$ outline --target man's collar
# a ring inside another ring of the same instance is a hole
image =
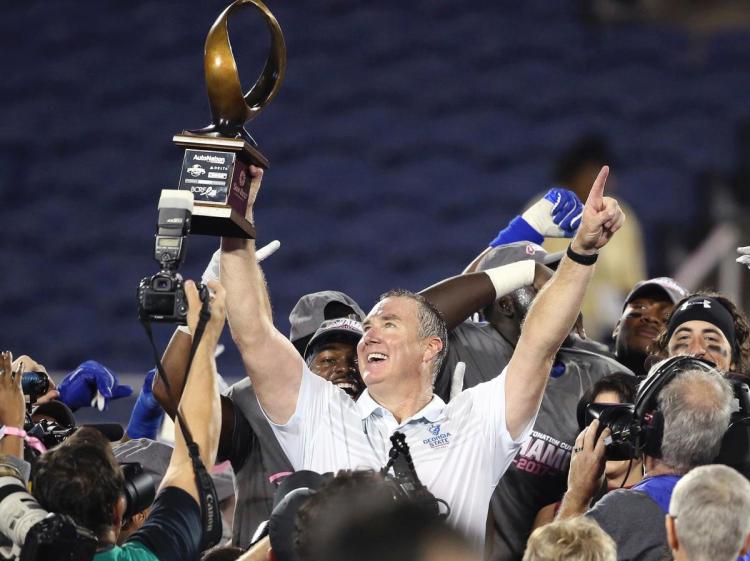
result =
[[[361,420],[365,420],[378,410],[383,410],[382,406],[380,405],[370,396],[369,391],[366,389],[355,402],[359,411]]]
[[[416,413],[404,421],[402,425],[412,420],[416,420],[424,418],[429,422],[434,422],[440,418],[446,406],[445,402],[438,396],[433,394],[433,396],[429,403]],[[382,415],[387,409],[376,402],[370,395],[368,390],[365,390],[358,399],[356,403],[359,411],[361,420],[365,420],[376,412]]]

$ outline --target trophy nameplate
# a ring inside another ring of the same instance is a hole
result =
[[[250,194],[251,184],[250,164],[265,169],[269,167],[268,159],[257,149],[257,144],[244,127],[246,123],[256,117],[277,93],[283,80],[286,64],[286,47],[278,22],[261,0],[236,0],[222,12],[208,33],[204,51],[204,65],[207,91],[212,114],[212,124],[200,130],[185,131],[173,137],[173,142],[185,149],[178,189],[191,191],[195,199],[190,233],[228,237],[255,238],[255,227],[246,217],[255,196]],[[232,13],[245,5],[254,6],[264,15],[272,38],[271,49],[263,72],[249,92],[243,95],[236,65],[229,40],[227,20]]]

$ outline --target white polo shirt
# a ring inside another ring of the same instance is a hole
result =
[[[419,412],[399,424],[390,412],[375,402],[366,390],[356,403],[341,389],[311,372],[308,367],[304,366],[296,411],[286,425],[270,424],[295,470],[306,469],[322,473],[346,469],[380,469],[388,462],[388,453],[391,448],[390,436],[397,430],[404,433],[420,480],[437,498],[445,500],[452,510],[448,521],[469,536],[478,548],[483,546],[489,501],[495,487],[534,425],[533,418],[515,442],[509,434],[505,422],[504,371],[496,378],[464,391],[447,405],[437,395]]]

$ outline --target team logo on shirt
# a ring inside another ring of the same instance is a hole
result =
[[[443,448],[449,446],[450,443],[451,433],[447,432],[441,432],[441,424],[435,423],[427,427],[428,433],[433,435],[423,440],[423,444],[428,445],[432,448]]]

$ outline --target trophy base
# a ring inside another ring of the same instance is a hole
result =
[[[232,208],[227,206],[204,205],[195,203],[193,210],[190,233],[192,234],[227,237],[250,239],[254,239],[257,234],[254,225]]]
[[[239,138],[229,138],[213,136],[204,136],[193,133],[189,131],[183,131],[182,134],[174,135],[173,142],[179,146],[189,148],[228,151],[237,153],[242,159],[261,168],[268,169],[269,165],[268,159],[258,150],[243,139]]]
[[[243,139],[196,135],[186,131],[172,138],[176,145],[186,148],[178,189],[191,191],[194,198],[194,208],[190,233],[205,235],[253,239],[256,235],[254,225],[244,218],[247,214],[251,181],[250,164],[268,169],[268,160],[256,149]]]

